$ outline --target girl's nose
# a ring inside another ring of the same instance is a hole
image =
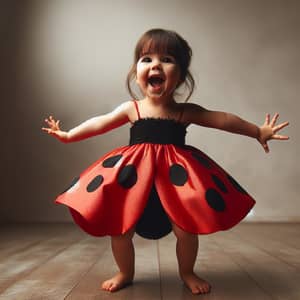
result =
[[[156,69],[162,70],[161,69],[161,65],[160,60],[156,59],[155,58],[152,62],[151,69],[157,70]]]

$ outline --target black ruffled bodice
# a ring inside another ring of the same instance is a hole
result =
[[[186,127],[184,124],[172,119],[152,118],[141,118],[134,122],[132,127],[130,129],[130,138],[129,145],[139,144],[144,143],[167,144],[181,145],[185,145]]]

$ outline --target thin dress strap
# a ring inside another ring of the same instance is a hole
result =
[[[140,114],[137,101],[135,100],[133,100],[137,114],[138,118],[139,121],[140,117],[141,119]]]

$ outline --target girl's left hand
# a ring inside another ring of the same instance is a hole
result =
[[[43,127],[42,130],[53,136],[62,142],[66,143],[70,141],[69,140],[68,132],[62,131],[60,128],[60,121],[58,120],[56,121],[51,115],[50,117],[45,119],[45,122],[48,124],[49,128],[47,128]]]
[[[275,124],[280,114],[276,113],[270,123],[270,114],[267,114],[266,117],[264,124],[259,128],[259,133],[257,139],[263,147],[266,153],[270,152],[269,151],[269,148],[267,142],[268,141],[272,139],[281,140],[288,140],[289,138],[288,136],[280,135],[276,134],[278,131],[285,127],[289,125],[289,122],[285,122],[275,126]]]

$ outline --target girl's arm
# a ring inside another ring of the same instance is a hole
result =
[[[64,143],[68,143],[78,141],[97,135],[102,134],[106,132],[122,125],[129,121],[128,115],[130,109],[132,105],[131,101],[127,101],[119,106],[111,112],[100,116],[94,117],[84,122],[78,126],[72,129],[67,132],[61,130],[59,124],[59,120],[57,121],[51,116],[44,121],[48,124],[49,128],[43,128],[41,129],[52,135]]]
[[[288,136],[277,135],[276,133],[281,129],[290,123],[286,122],[275,126],[276,121],[280,114],[275,114],[270,123],[270,116],[268,113],[266,116],[265,123],[260,127],[241,118],[233,114],[225,112],[215,111],[208,110],[198,105],[194,104],[189,104],[185,112],[188,122],[194,123],[202,126],[215,128],[227,131],[234,133],[245,135],[251,137],[256,138],[264,148],[265,152],[269,152],[269,148],[266,142],[271,139],[284,140],[290,139]]]

